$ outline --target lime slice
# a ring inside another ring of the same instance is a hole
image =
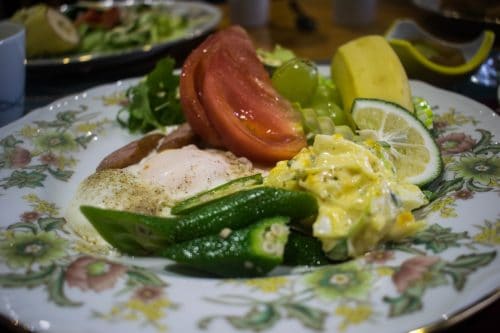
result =
[[[438,177],[442,170],[442,163],[439,149],[430,133],[422,123],[414,115],[397,104],[377,99],[356,99],[353,104],[352,115],[354,121],[359,130],[358,132],[361,137],[378,141],[386,150],[389,158],[395,166],[398,178],[419,186],[426,184]]]
[[[61,54],[73,50],[78,46],[79,40],[78,32],[72,22],[65,16],[59,12],[45,5],[41,5],[28,11],[24,14],[19,14],[21,20],[24,16],[24,23],[26,30],[26,50],[28,58],[41,56]]]

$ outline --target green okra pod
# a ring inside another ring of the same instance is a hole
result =
[[[254,175],[238,178],[211,189],[202,192],[177,203],[177,204],[172,207],[171,213],[175,215],[184,215],[192,211],[201,205],[219,198],[241,190],[244,190],[263,183],[263,178],[261,174],[254,174]]]
[[[124,211],[106,209],[90,206],[81,206],[80,209],[83,214],[94,227],[102,237],[106,241],[121,252],[132,255],[147,255],[152,253],[157,250],[175,242],[174,224],[178,222],[176,218],[161,217],[146,215]]]
[[[315,266],[326,265],[330,262],[322,249],[321,241],[311,236],[308,236],[292,230],[289,236],[285,247],[284,258],[284,264],[291,266],[303,265],[306,266]]]
[[[223,277],[243,277],[260,276],[266,274],[278,265],[282,263],[285,244],[289,235],[288,217],[274,217],[263,219],[244,228],[236,230],[224,229],[218,234],[211,235],[175,244],[164,249],[159,254],[176,262],[197,269]]]
[[[180,217],[175,225],[175,237],[176,241],[183,241],[201,237],[207,235],[217,233],[224,228],[237,229],[242,228],[262,218],[276,216],[285,216],[294,219],[302,219],[316,214],[318,208],[316,200],[311,194],[301,191],[295,191],[269,187],[260,187],[251,189],[240,191],[212,201],[202,206],[188,214]]]
[[[209,202],[185,215],[177,217],[157,217],[128,212],[103,209],[89,206],[82,206],[81,211],[105,240],[120,251],[132,255],[145,255],[155,253],[169,245],[217,233],[226,228],[233,230],[242,228],[260,219],[275,216],[284,216],[294,219],[303,219],[316,214],[318,208],[316,200],[312,195],[306,192],[267,187],[260,187],[236,192]]]

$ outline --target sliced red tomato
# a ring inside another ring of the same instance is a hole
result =
[[[187,120],[194,132],[202,138],[209,144],[215,147],[222,147],[222,142],[218,134],[213,127],[207,117],[204,108],[199,99],[199,93],[200,89],[197,78],[201,76],[201,61],[207,52],[206,51],[215,35],[211,35],[196,49],[191,53],[184,63],[181,73],[179,86],[181,99],[180,100],[183,111]]]
[[[78,26],[82,24],[86,24],[92,27],[96,27],[103,28],[108,30],[114,27],[120,23],[120,10],[116,7],[111,7],[111,8],[104,10],[89,9],[83,13],[79,14],[75,21],[75,25]]]
[[[214,147],[224,147],[221,139],[218,133],[209,121],[203,106],[200,101],[201,93],[201,83],[203,80],[206,64],[210,56],[222,45],[224,41],[230,40],[237,47],[243,49],[247,49],[252,47],[251,41],[249,40],[245,31],[239,27],[235,26],[215,34],[211,35],[191,53],[184,63],[181,74],[180,85],[181,104],[187,120],[190,124],[194,132],[205,140],[210,145]]]
[[[211,63],[205,74],[203,86],[203,104],[206,108],[209,119],[220,134],[227,148],[236,154],[248,157],[252,160],[267,162],[273,162],[291,158],[306,144],[300,124],[300,119],[293,109],[289,102],[278,95],[270,88],[270,84],[255,77],[250,77],[245,69],[223,49],[212,56]]]
[[[217,143],[240,156],[244,156],[252,160],[271,163],[293,157],[306,143],[300,120],[300,116],[293,108],[290,103],[278,94],[273,88],[268,74],[258,58],[251,41],[245,31],[238,27],[233,27],[213,35],[191,54],[183,67],[181,78],[181,100],[186,117],[195,132],[212,145],[214,136]]]

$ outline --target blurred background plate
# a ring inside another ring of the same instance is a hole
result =
[[[125,7],[150,6],[158,10],[176,16],[183,16],[187,21],[187,28],[181,33],[172,38],[156,44],[147,44],[125,49],[91,53],[83,53],[71,55],[46,58],[28,59],[27,64],[28,72],[34,75],[41,75],[56,70],[60,73],[75,72],[88,72],[112,66],[122,65],[149,59],[155,56],[168,54],[177,59],[183,59],[188,52],[211,31],[215,30],[221,19],[221,12],[217,7],[201,2],[181,2],[154,0],[143,0],[139,1],[125,1],[80,2],[74,5],[64,5],[60,8],[62,12],[69,13],[82,8],[109,8],[113,6]]]

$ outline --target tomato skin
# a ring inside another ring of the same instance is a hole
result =
[[[270,163],[291,158],[307,144],[300,125],[300,119],[288,101],[277,95],[268,86],[258,79],[249,80],[244,68],[227,53],[222,50],[212,56],[211,65],[205,74],[203,85],[203,96],[207,96],[203,101],[210,120],[225,142],[227,148],[236,154],[247,157],[252,160],[266,163]],[[217,98],[208,98],[216,94]]]
[[[200,100],[202,93],[201,83],[206,69],[206,65],[212,54],[218,50],[223,45],[227,45],[227,41],[230,39],[236,49],[247,49],[253,47],[247,36],[246,32],[242,28],[237,26],[233,26],[223,31],[223,33],[216,33],[209,36],[190,54],[184,63],[181,71],[180,84],[181,105],[187,120],[195,133],[206,141],[210,146],[218,148],[224,147],[220,136],[207,117],[204,107]]]
[[[111,8],[104,10],[89,9],[83,13],[79,14],[74,23],[77,26],[84,24],[90,25],[92,27],[97,27],[109,30],[119,24],[121,20],[120,15],[120,10],[116,7],[111,7]]]
[[[240,156],[244,156],[254,161],[269,163],[291,158],[306,145],[306,139],[301,126],[300,115],[293,108],[290,103],[279,95],[273,88],[269,75],[257,57],[253,44],[244,30],[239,27],[231,27],[213,35],[200,45],[188,58],[183,66],[180,83],[181,102],[186,118],[195,132],[212,146],[223,147]]]
[[[201,104],[199,98],[199,89],[196,84],[200,80],[201,74],[201,62],[206,53],[204,50],[209,46],[215,35],[211,35],[196,49],[190,55],[185,61],[181,71],[180,81],[179,86],[181,99],[180,100],[182,108],[187,120],[195,133],[201,137],[210,145],[214,147],[223,147],[222,142],[219,136],[211,124],[206,115],[204,108]]]

